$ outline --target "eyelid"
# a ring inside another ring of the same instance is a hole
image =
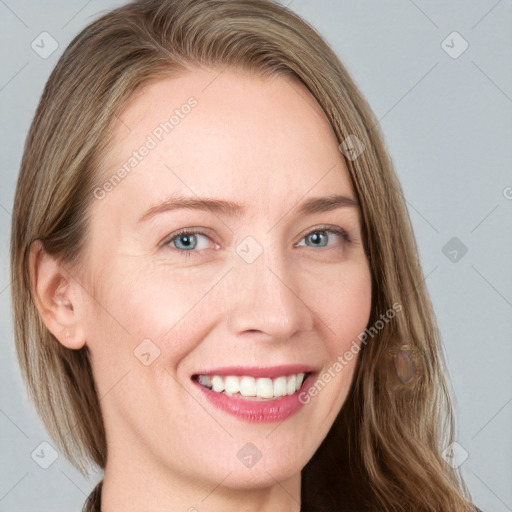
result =
[[[166,246],[170,246],[172,241],[180,236],[185,235],[202,235],[208,238],[211,242],[217,246],[220,245],[215,242],[210,234],[205,230],[201,228],[187,227],[188,228],[183,228],[169,234],[160,242],[159,246],[163,247]],[[178,249],[174,247],[173,250],[183,253],[195,253],[199,251],[193,250],[187,251]]]
[[[187,227],[178,230],[166,236],[158,246],[167,246],[174,252],[178,252],[187,256],[200,256],[200,253],[210,250],[215,250],[219,248],[219,246],[209,234],[207,229],[191,227]],[[171,242],[182,235],[203,235],[216,245],[216,249],[205,249],[195,250],[197,249],[185,250],[180,249],[171,246]],[[351,243],[351,238],[347,231],[339,226],[331,225],[320,225],[310,229],[301,235],[300,240],[293,246],[295,247],[307,237],[313,233],[324,232],[328,232],[342,237],[344,243]],[[322,249],[326,247],[318,247]]]
[[[328,232],[339,235],[343,238],[344,242],[349,243],[351,242],[351,238],[348,232],[343,228],[339,226],[331,225],[321,225],[310,229],[302,234],[300,238],[298,243],[313,233],[320,232]]]

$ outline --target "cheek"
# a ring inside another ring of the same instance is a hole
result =
[[[358,337],[365,329],[368,323],[371,311],[371,273],[365,261],[346,266],[336,274],[331,275],[331,279],[321,281],[328,284],[324,287],[324,293],[316,293],[310,297],[318,306],[317,313],[323,324],[323,337],[327,358],[326,363],[312,387],[301,398],[305,403],[316,402],[319,407],[318,417],[321,418],[322,428],[327,432],[344,403],[352,381],[359,352],[360,341]]]
[[[316,311],[324,325],[325,338],[328,342],[328,348],[331,355],[338,355],[344,352],[366,327],[370,316],[371,308],[371,275],[367,264],[362,262],[354,265],[349,265],[330,277],[322,280],[324,284],[322,291],[317,288],[310,288],[317,291],[311,292],[310,303],[318,305]]]
[[[116,351],[117,359],[123,353],[133,358],[133,353],[144,340],[150,340],[163,351],[167,351],[166,340],[172,340],[172,358],[177,359],[192,349],[189,339],[199,339],[190,332],[207,328],[214,312],[208,307],[209,301],[205,299],[209,291],[218,279],[219,270],[211,269],[197,273],[193,268],[172,270],[156,263],[150,265],[142,263],[135,258],[125,261],[121,260],[114,266],[104,267],[100,281],[96,286],[98,296],[93,305],[95,310],[90,323],[98,343],[108,339],[112,348],[109,352]]]

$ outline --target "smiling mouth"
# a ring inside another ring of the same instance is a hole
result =
[[[214,375],[195,375],[191,378],[202,386],[216,393],[242,398],[246,398],[254,400],[272,400],[287,396],[290,396],[298,392],[307,378],[312,372],[301,373],[279,376],[275,378],[264,377],[256,378],[252,376],[240,376],[230,375],[226,376]]]

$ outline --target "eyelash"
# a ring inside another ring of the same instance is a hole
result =
[[[345,243],[350,243],[351,240],[348,234],[344,229],[340,228],[325,226],[321,226],[310,231],[301,238],[301,242],[303,240],[312,234],[317,233],[328,233],[337,235],[341,237]],[[171,246],[172,243],[181,236],[202,235],[210,239],[212,238],[205,232],[199,229],[197,230],[193,230],[189,228],[185,228],[166,237],[162,243],[163,246]],[[197,250],[183,250],[173,247],[170,249],[184,254],[185,257],[197,256]]]

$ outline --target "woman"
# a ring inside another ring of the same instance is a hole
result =
[[[372,112],[339,60],[311,27],[283,6],[263,0],[138,1],[105,15],[85,29],[68,47],[48,81],[28,137],[16,192],[12,231],[11,261],[16,343],[20,364],[39,413],[60,449],[83,472],[91,461],[104,470],[104,476],[83,507],[88,511],[170,510],[323,511],[327,510],[432,511],[475,511],[462,481],[440,454],[454,439],[450,396],[440,342],[402,195]]]

